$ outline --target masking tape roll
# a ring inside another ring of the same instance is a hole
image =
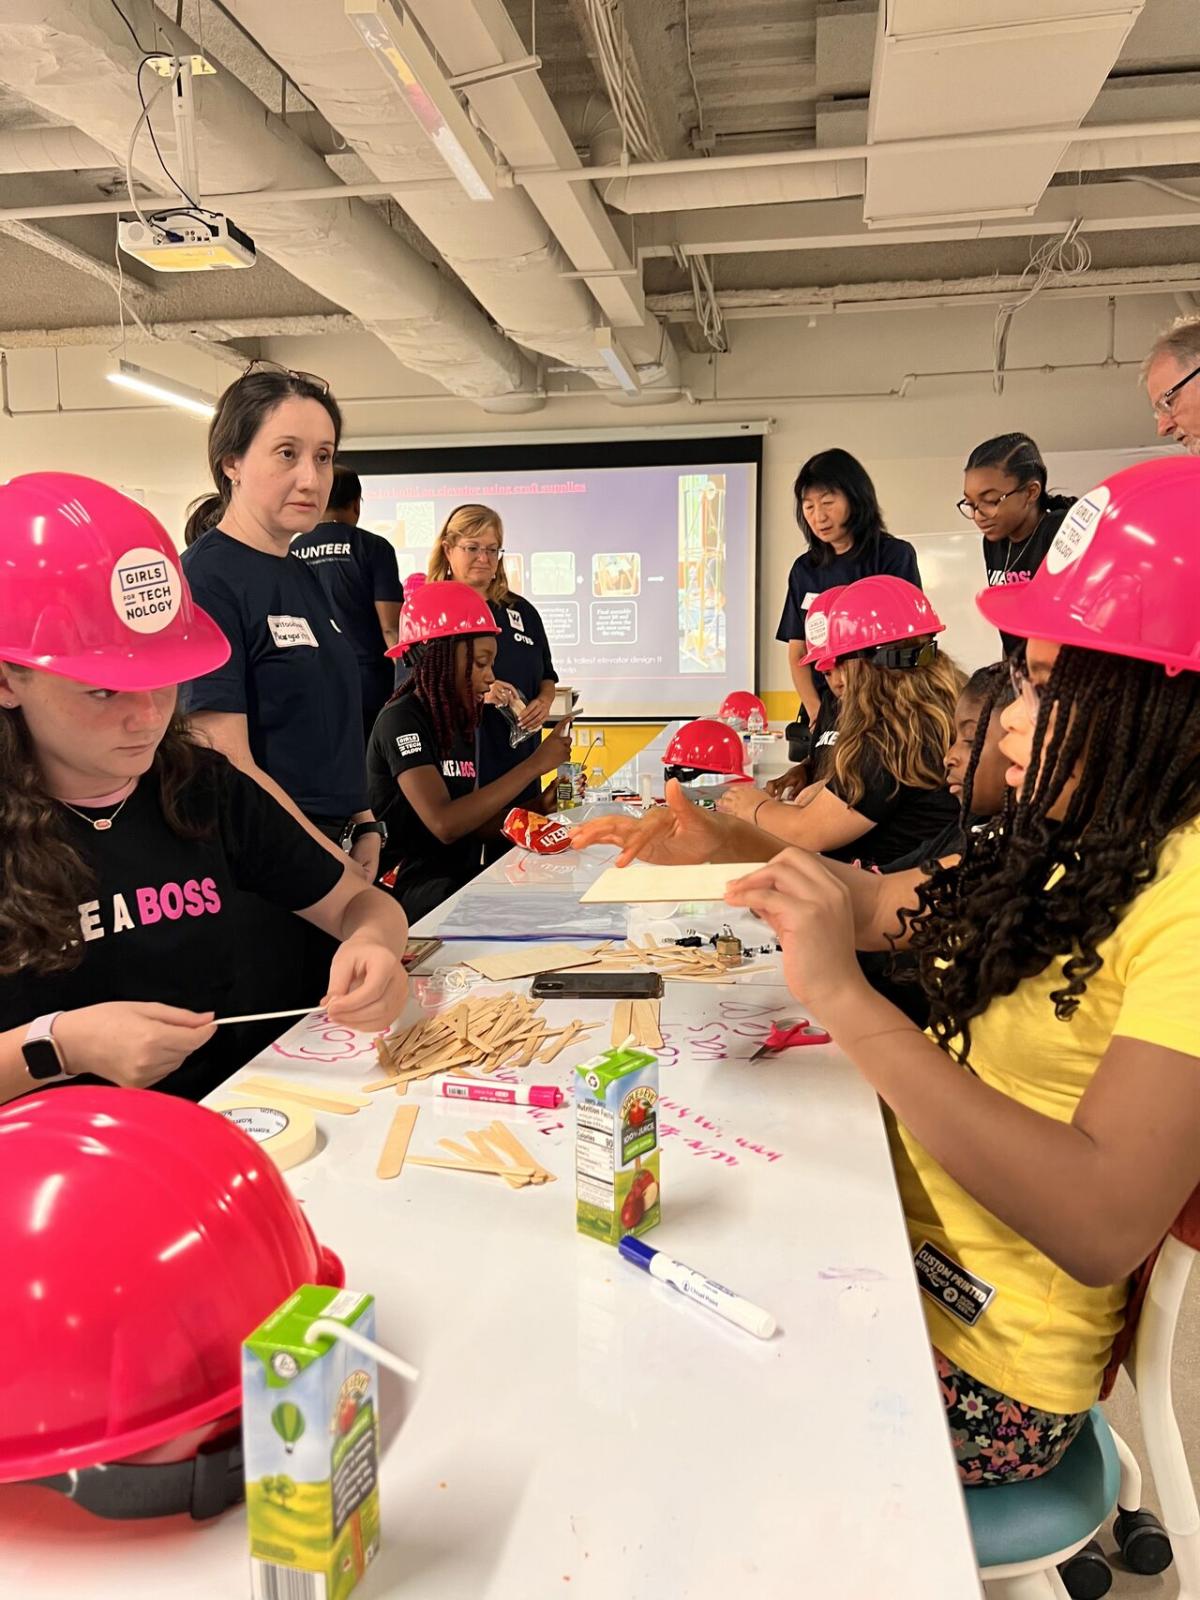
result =
[[[212,1108],[228,1118],[258,1143],[280,1169],[287,1169],[300,1163],[313,1153],[317,1140],[317,1129],[313,1112],[298,1104],[283,1105],[258,1098],[254,1103],[214,1102]]]

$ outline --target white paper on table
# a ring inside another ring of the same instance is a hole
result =
[[[609,868],[580,897],[581,903],[632,904],[655,902],[675,903],[723,900],[728,882],[760,869],[762,862],[747,863],[707,863],[692,865],[664,866],[636,863],[624,868]]]

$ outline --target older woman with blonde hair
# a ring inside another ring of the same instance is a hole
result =
[[[486,505],[469,503],[458,506],[448,515],[431,553],[427,571],[430,582],[452,579],[465,583],[487,601],[499,629],[494,670],[496,679],[479,728],[479,786],[484,786],[520,765],[529,753],[532,740],[548,719],[557,681],[544,625],[538,611],[526,598],[510,590],[504,565],[503,526],[499,513]],[[513,723],[502,713],[505,705],[516,715],[516,731],[524,731],[528,737],[512,744]],[[515,803],[527,806],[541,803],[536,784]]]

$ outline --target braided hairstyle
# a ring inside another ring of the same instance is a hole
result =
[[[979,701],[981,707],[977,722],[976,733],[962,787],[962,817],[965,826],[972,813],[972,803],[975,779],[987,740],[991,718],[1014,701],[1016,694],[1008,661],[1001,661],[976,670],[961,689],[960,697]]]
[[[1037,443],[1026,433],[1012,432],[983,442],[972,451],[963,471],[992,467],[1017,480],[1018,485],[1035,481],[1039,486],[1038,510],[1042,513],[1069,509],[1075,502],[1075,497],[1066,494],[1048,493],[1048,470]]]
[[[1155,875],[1160,848],[1169,833],[1200,814],[1200,672],[1167,676],[1161,665],[1063,646],[1042,695],[1028,770],[1037,777],[1009,799],[1002,827],[969,836],[959,864],[935,872],[918,890],[918,907],[902,915],[931,1007],[930,1029],[942,1047],[965,1063],[970,1053],[970,1023],[991,1004],[1063,957],[1062,982],[1051,993],[1056,1019],[1069,1021],[1102,961],[1097,949],[1114,931],[1124,910]],[[1075,782],[1061,822],[1048,815],[1071,781]]]
[[[460,739],[472,740],[480,719],[480,708],[473,703],[469,705],[464,697],[460,677],[460,661],[469,675],[475,639],[480,635],[460,635],[429,640],[410,653],[411,675],[391,698],[396,699],[409,694],[417,694],[431,713],[439,757],[447,757]]]

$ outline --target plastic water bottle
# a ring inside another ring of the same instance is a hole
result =
[[[766,725],[762,714],[756,706],[750,710],[747,722],[747,730],[752,736],[762,734],[765,730]]]
[[[611,797],[611,788],[603,768],[593,765],[587,788],[587,797],[589,801],[602,802],[608,801]]]

